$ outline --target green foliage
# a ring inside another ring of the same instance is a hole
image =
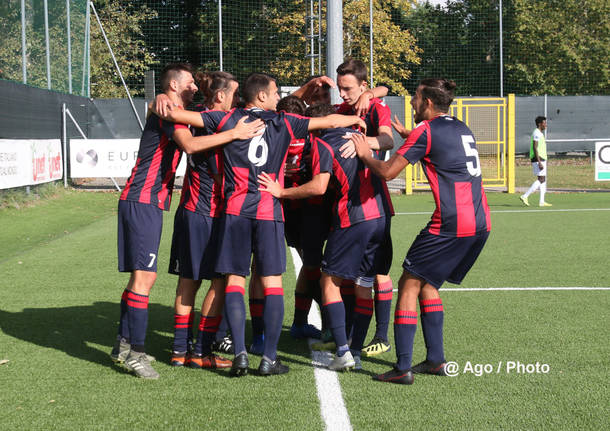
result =
[[[42,2],[31,0],[26,0],[25,5],[25,21],[27,85],[48,89],[45,32],[45,20]],[[49,61],[50,65],[51,89],[67,93],[70,87],[68,69],[67,13],[65,0],[48,0]],[[0,78],[22,82],[22,49],[21,2],[17,0],[9,0],[0,5],[0,31],[3,35],[3,42],[0,46]],[[70,4],[71,61],[72,69],[72,88],[74,94],[86,94],[86,88],[83,84],[83,77],[86,0],[72,0]]]
[[[124,78],[133,96],[144,96],[143,81],[144,74],[157,60],[154,52],[146,45],[143,30],[145,22],[156,17],[157,13],[145,6],[126,0],[97,0],[95,4],[106,34]],[[125,98],[125,92],[100,29],[93,15],[91,20],[91,96],[101,98]]]
[[[545,94],[557,95],[606,94],[610,93],[610,67],[607,60],[610,56],[610,4],[605,0],[569,0],[560,2],[553,0],[530,1],[526,0],[504,0],[503,5],[503,35],[504,93],[540,95]],[[419,80],[426,77],[441,76],[456,80],[458,95],[500,95],[500,65],[499,2],[482,0],[449,0],[445,6],[433,6],[428,3],[418,5],[412,14],[403,14],[403,26],[410,29],[417,39],[417,46],[423,50],[421,65],[413,69],[413,78],[407,85],[412,92]]]
[[[558,2],[554,0],[545,0],[534,2],[526,0],[511,0],[510,7],[506,10],[509,26],[506,41],[506,55],[507,86],[515,92],[536,95],[549,94],[553,95],[610,94],[610,3],[606,0],[574,0]]]

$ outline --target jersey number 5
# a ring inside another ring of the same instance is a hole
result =
[[[475,143],[473,136],[469,135],[462,135],[461,137],[466,157],[474,157],[475,161],[467,161],[466,166],[470,175],[476,177],[481,176],[481,169],[479,157],[477,149],[471,145]]]
[[[258,167],[260,167],[266,164],[268,157],[268,145],[262,135],[253,138],[250,143],[248,151],[248,158],[251,163]]]

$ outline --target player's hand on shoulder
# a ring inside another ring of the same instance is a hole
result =
[[[357,124],[359,131],[363,133],[364,134],[366,134],[367,129],[367,125],[365,121],[361,118],[359,118]]]
[[[371,155],[371,150],[368,144],[364,135],[358,133],[354,133],[351,137],[351,141],[353,142],[358,157],[363,158]]]
[[[405,127],[400,121],[397,116],[398,115],[394,115],[394,119],[390,121],[393,127],[396,131],[403,139],[407,138],[411,132],[412,131],[405,128]]]
[[[166,94],[162,93],[155,97],[153,105],[153,110],[159,117],[166,118],[169,112],[175,107],[174,104]]]
[[[265,128],[265,123],[261,119],[257,119],[251,122],[245,122],[250,117],[246,116],[242,116],[236,125],[234,129],[235,135],[235,139],[243,140],[250,139],[256,136],[263,135]]]
[[[353,158],[357,155],[355,145],[352,139],[355,133],[348,133],[341,137],[348,140],[339,149],[341,157],[346,158]]]
[[[277,180],[272,179],[267,173],[263,172],[258,175],[258,181],[260,185],[259,191],[264,191],[268,192],[273,196],[280,199],[283,189]]]

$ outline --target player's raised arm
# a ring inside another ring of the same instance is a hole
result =
[[[357,155],[370,170],[379,177],[387,181],[393,179],[407,166],[408,161],[396,152],[388,161],[382,161],[378,160],[373,157],[365,136],[358,134],[353,134],[351,138],[356,148]]]
[[[365,115],[368,111],[370,106],[370,101],[374,98],[381,98],[385,97],[388,93],[388,88],[384,86],[379,86],[372,89],[369,89],[363,92],[359,97],[354,106],[354,110],[357,116],[361,116]]]
[[[411,131],[404,126],[399,119],[397,115],[394,115],[394,119],[391,122],[391,123],[393,127],[396,131],[403,139],[407,139]]]
[[[332,114],[324,117],[315,117],[310,119],[308,129],[310,131],[323,129],[347,127],[355,125],[366,131],[366,123],[359,116],[351,115],[352,116],[337,114]]]
[[[320,76],[310,80],[290,95],[295,96],[299,98],[309,104],[311,104],[313,96],[320,87],[327,86],[326,88],[334,88],[336,85],[334,81],[330,77],[324,76]]]
[[[314,175],[311,181],[297,187],[283,188],[278,181],[271,178],[267,173],[263,172],[258,177],[258,181],[260,185],[259,190],[268,192],[273,196],[277,198],[290,199],[301,199],[323,195],[326,191],[330,178],[330,173],[324,172]]]
[[[209,135],[193,137],[188,129],[182,128],[175,130],[173,134],[172,139],[188,154],[204,151],[226,144],[235,140],[246,140],[262,134],[264,130],[264,122],[259,119],[246,123],[247,116],[243,116],[238,122],[234,128],[226,131]]]
[[[166,115],[163,115],[161,112],[157,111],[157,106],[151,102],[149,104],[149,110],[157,115],[164,120],[176,123],[186,124],[191,125],[195,127],[201,128],[206,127],[200,113],[192,111],[185,110],[175,106],[173,110],[166,110]]]

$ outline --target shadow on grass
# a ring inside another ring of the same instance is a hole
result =
[[[90,305],[52,308],[27,308],[19,312],[8,312],[0,309],[0,328],[5,334],[35,345],[64,352],[73,357],[106,366],[111,365],[110,353],[117,333],[119,314],[119,303],[96,302]],[[146,344],[150,354],[156,356],[158,360],[169,361],[169,351],[172,339],[164,333],[173,331],[173,308],[157,304],[149,304],[149,321]],[[100,346],[104,346],[100,351]]]

